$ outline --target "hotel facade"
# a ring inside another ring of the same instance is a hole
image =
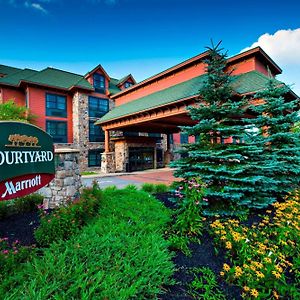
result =
[[[26,106],[37,118],[33,122],[50,134],[53,138],[56,148],[71,148],[80,150],[80,165],[81,171],[97,169],[101,168],[103,172],[127,172],[165,166],[172,160],[177,158],[176,149],[183,143],[193,143],[196,138],[180,133],[180,126],[194,124],[188,114],[187,106],[194,105],[199,96],[199,90],[205,79],[206,66],[204,61],[208,53],[204,52],[141,82],[137,83],[131,73],[121,79],[111,78],[100,64],[84,76],[53,68],[47,68],[40,71],[29,69],[21,69],[9,66],[0,65],[0,104],[12,100],[18,105]],[[227,59],[227,67],[234,77],[233,87],[235,92],[235,97],[246,97],[252,99],[257,91],[264,88],[270,75],[274,77],[282,72],[278,65],[259,47],[257,47]],[[294,99],[297,97],[292,91],[287,97]]]

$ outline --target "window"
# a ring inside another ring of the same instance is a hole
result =
[[[93,117],[96,118],[101,117],[108,112],[109,108],[109,102],[107,99],[103,99],[89,96],[89,117]]]
[[[89,150],[88,153],[88,166],[91,167],[100,167],[101,165],[101,153],[104,151],[101,149],[98,149],[94,150]]]
[[[188,135],[184,133],[180,133],[180,143],[183,144],[187,144],[188,142]]]
[[[134,84],[131,82],[126,81],[124,84],[124,88],[128,88]]]
[[[46,115],[49,116],[63,117],[66,118],[67,116],[67,104],[66,97],[64,96],[53,94],[46,93]]]
[[[100,126],[99,125],[95,125],[95,121],[91,120],[89,122],[89,141],[92,142],[104,142],[104,133]]]
[[[46,123],[46,132],[52,136],[55,143],[67,143],[67,122],[59,121],[51,121],[47,120]]]
[[[104,93],[105,91],[105,77],[103,75],[96,73],[93,76],[93,85],[95,89],[96,92],[99,92]]]

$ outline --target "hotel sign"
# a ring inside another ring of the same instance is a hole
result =
[[[31,194],[50,182],[55,177],[54,152],[52,137],[41,129],[33,125],[19,122],[4,121],[0,121],[0,201],[11,199]]]

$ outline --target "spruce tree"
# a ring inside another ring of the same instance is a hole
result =
[[[300,132],[294,128],[299,122],[299,99],[292,100],[288,95],[290,88],[271,77],[266,88],[256,94],[255,98],[264,100],[262,104],[251,107],[258,117],[254,121],[256,127],[260,129],[258,137],[263,145],[263,159],[262,163],[264,174],[267,178],[272,178],[275,183],[272,187],[272,193],[280,200],[289,192],[299,188],[300,184]]]
[[[269,196],[271,188],[274,183],[272,178],[268,179],[264,175],[260,162],[263,151],[262,143],[257,143],[257,135],[251,131],[251,120],[244,118],[245,111],[248,105],[247,100],[235,95],[232,88],[233,77],[226,70],[227,55],[219,46],[220,42],[217,46],[208,47],[207,74],[203,85],[198,92],[200,96],[195,106],[189,108],[189,114],[197,123],[193,126],[182,127],[183,132],[196,137],[196,142],[192,144],[186,144],[181,151],[183,157],[173,164],[177,169],[174,175],[187,179],[199,176],[206,185],[205,197],[209,204],[206,213],[212,213],[227,214],[245,207],[256,207],[260,208],[272,203],[275,199]]]

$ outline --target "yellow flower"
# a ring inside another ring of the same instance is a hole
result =
[[[224,276],[225,274],[222,270],[220,273],[221,276]]]
[[[257,290],[255,289],[251,289],[251,290],[250,294],[254,297],[257,298],[259,294]]]
[[[251,289],[247,286],[244,286],[243,289],[246,293],[247,292]]]
[[[265,257],[264,260],[268,263],[272,263],[272,261],[269,257]]]
[[[228,264],[224,263],[223,266],[223,268],[226,272],[230,270],[230,266]]]
[[[225,248],[228,249],[232,249],[232,245],[231,242],[227,241],[226,244]]]
[[[226,240],[226,236],[221,236],[220,240]]]
[[[279,299],[279,295],[277,293],[275,289],[273,292],[273,295],[275,299]]]
[[[266,277],[265,276],[262,272],[258,271],[256,271],[256,273],[257,277],[262,278]]]
[[[272,271],[272,273],[277,279],[281,277],[281,274],[275,271]]]

